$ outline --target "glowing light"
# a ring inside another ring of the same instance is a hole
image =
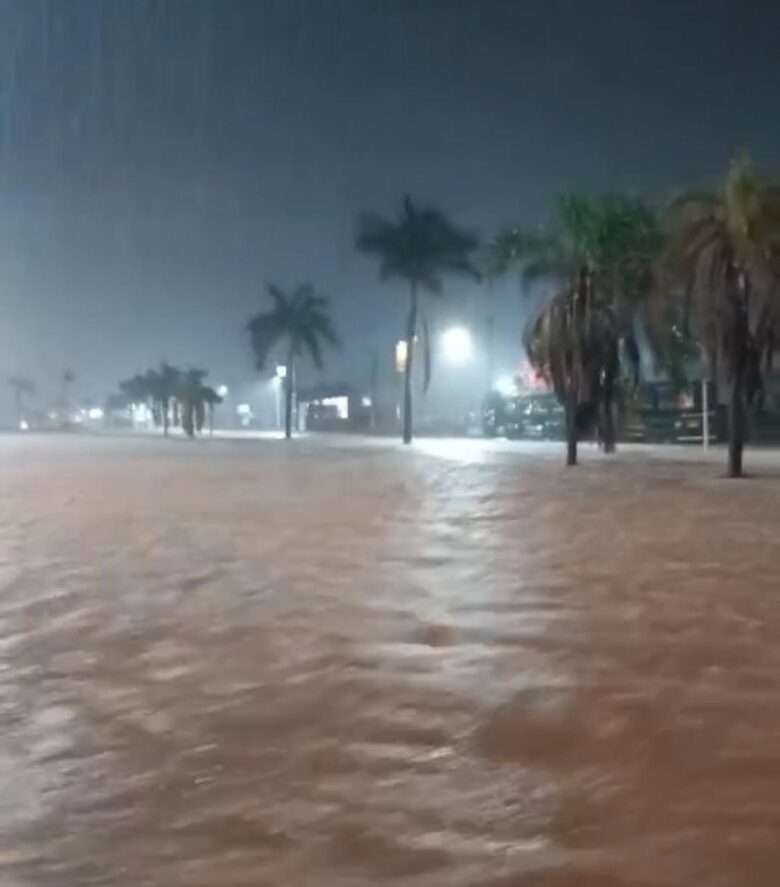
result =
[[[406,340],[399,340],[396,345],[395,354],[396,372],[402,373],[405,371],[407,362],[408,352],[408,348]]]
[[[473,345],[471,336],[468,330],[462,327],[453,327],[442,334],[442,344],[444,357],[449,363],[456,364],[462,364],[467,362],[473,357]]]
[[[280,379],[285,379],[287,376],[287,369],[286,365],[276,365],[276,377]]]
[[[507,376],[502,376],[497,379],[494,385],[494,390],[505,396],[510,396],[517,393],[515,382],[512,376],[506,375]]]
[[[336,397],[328,397],[321,400],[321,405],[332,407],[336,409],[337,414],[340,419],[349,419],[348,397],[344,396],[338,396]]]
[[[25,431],[29,430],[29,424],[25,419],[21,419],[19,423],[19,428],[21,431]]]
[[[363,396],[361,400],[362,407],[369,408],[372,406],[372,398],[367,396]]]
[[[237,405],[236,410],[238,415],[243,416],[251,416],[251,408],[250,404],[246,403],[242,403]]]
[[[221,384],[223,385],[219,385],[216,392],[219,397],[223,399],[229,395],[229,390],[227,385]]]
[[[93,407],[88,410],[88,418],[91,420],[99,420],[103,418],[104,412],[102,408],[98,407]]]

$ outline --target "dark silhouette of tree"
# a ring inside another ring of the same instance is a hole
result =
[[[327,299],[317,294],[311,284],[306,283],[296,287],[290,294],[273,284],[268,284],[267,291],[272,303],[271,310],[253,316],[248,323],[251,345],[258,370],[263,370],[273,348],[278,345],[284,346],[286,374],[284,380],[285,392],[285,438],[290,439],[292,435],[292,413],[297,359],[307,352],[318,369],[323,365],[322,354],[323,346],[339,347],[340,341],[333,324]]]
[[[166,362],[162,362],[158,370],[148,370],[144,377],[151,402],[154,420],[156,425],[162,425],[164,436],[168,436],[169,432],[172,403],[179,389],[181,381],[181,371]]]
[[[214,429],[214,413],[215,407],[224,401],[213,387],[207,386],[203,386],[201,393],[202,401],[206,405],[208,417],[209,435],[212,436]],[[198,431],[202,430],[202,424]]]
[[[511,229],[501,233],[492,246],[489,262],[492,274],[519,269],[526,285],[539,281],[551,282],[556,293],[526,330],[526,345],[531,362],[553,387],[566,412],[567,444],[567,465],[576,464],[578,435],[594,422],[607,452],[614,451],[616,442],[614,414],[622,356],[631,385],[638,382],[639,352],[634,329],[652,290],[654,264],[661,246],[661,233],[654,214],[643,203],[614,195],[596,198],[569,194],[559,200],[551,226],[545,229]]]
[[[690,320],[698,340],[712,364],[723,369],[729,387],[728,476],[742,476],[746,409],[755,403],[763,387],[763,373],[770,365],[780,329],[780,188],[760,178],[747,156],[732,163],[718,193],[689,193],[676,200],[669,212],[667,259],[682,280],[683,315]],[[658,294],[658,310],[663,311],[669,298],[680,298],[680,290],[671,289]]]
[[[180,404],[182,428],[189,437],[193,438],[196,432],[201,432],[205,421],[205,407],[208,388],[202,383],[209,371],[200,369],[191,368],[180,375],[176,396]]]
[[[424,378],[423,388],[427,390],[430,379],[430,340],[426,315],[421,311],[420,298],[423,293],[442,295],[442,277],[446,274],[460,274],[479,279],[479,275],[470,258],[479,245],[474,233],[457,227],[439,210],[419,207],[406,195],[398,220],[391,221],[374,214],[364,214],[359,218],[356,245],[359,251],[379,258],[381,280],[400,279],[409,284],[410,298],[405,327],[406,357],[404,373],[403,441],[410,444],[413,433],[412,380],[418,321],[421,325],[423,337]]]
[[[34,381],[27,377],[15,376],[8,379],[8,382],[14,392],[14,400],[18,424],[24,419],[24,402],[26,397],[35,395],[36,389]]]

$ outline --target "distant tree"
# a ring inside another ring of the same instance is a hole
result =
[[[576,464],[578,435],[591,423],[597,424],[606,451],[614,451],[616,439],[614,415],[621,361],[632,385],[638,381],[639,353],[635,327],[652,289],[653,268],[661,246],[661,233],[654,213],[641,202],[616,195],[600,197],[565,195],[558,202],[552,222],[546,229],[510,229],[501,233],[492,246],[491,273],[519,270],[526,284],[542,281],[552,285],[554,294],[526,332],[526,344],[532,364],[552,385],[565,410],[567,431],[567,465]]]
[[[205,408],[207,387],[202,383],[209,371],[200,369],[192,368],[180,374],[176,396],[180,404],[182,428],[189,437],[194,437],[195,433],[202,430],[205,417]]]
[[[17,418],[17,422],[21,422],[24,417],[24,401],[26,396],[34,396],[36,389],[34,381],[27,377],[16,376],[9,378],[8,382],[14,392],[14,399]]]
[[[718,193],[687,193],[673,203],[669,213],[667,257],[682,281],[682,287],[658,293],[658,312],[668,311],[668,299],[683,300],[682,314],[692,323],[695,336],[713,364],[723,369],[729,387],[728,476],[742,476],[746,408],[755,402],[763,387],[763,373],[770,364],[780,333],[780,187],[767,182],[757,173],[748,157],[742,157],[732,163]]]
[[[323,346],[338,347],[340,342],[330,315],[328,300],[318,294],[310,283],[298,285],[290,294],[273,284],[268,284],[267,289],[272,305],[271,310],[255,315],[248,323],[251,346],[258,370],[264,369],[272,349],[279,344],[284,348],[286,373],[284,381],[285,391],[285,436],[288,440],[292,435],[292,412],[297,360],[306,352],[318,369],[323,365],[322,354]]]
[[[456,227],[440,210],[417,207],[410,197],[406,195],[399,218],[391,221],[374,214],[364,214],[359,218],[356,245],[359,251],[376,257],[380,263],[381,280],[401,279],[409,285],[410,298],[405,327],[406,356],[404,378],[403,442],[409,444],[413,435],[412,379],[418,324],[422,326],[423,338],[424,379],[423,388],[427,389],[430,379],[430,339],[426,315],[421,310],[420,298],[422,294],[442,295],[442,276],[450,273],[480,278],[471,258],[478,245],[477,237],[469,231]]]
[[[223,402],[222,398],[215,389],[209,386],[203,386],[201,394],[202,400],[206,405],[208,415],[209,435],[212,436],[214,429],[214,413],[215,407]],[[201,426],[198,430],[202,430],[202,422]]]
[[[119,397],[112,400],[112,404],[118,404],[123,400],[125,408],[128,410],[128,416],[132,421],[133,415],[132,411],[134,406],[143,404],[148,406],[152,397],[152,391],[149,384],[149,380],[147,376],[138,374],[128,379],[120,381],[119,386]]]
[[[148,370],[145,376],[146,387],[152,402],[155,425],[162,425],[164,435],[168,436],[169,432],[172,403],[179,389],[181,382],[181,371],[166,362],[162,362],[158,370]]]

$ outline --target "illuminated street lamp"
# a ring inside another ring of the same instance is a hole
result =
[[[498,378],[493,386],[495,391],[504,396],[508,397],[517,393],[517,387],[513,377],[509,375],[505,375]]]
[[[441,339],[444,358],[448,363],[455,364],[464,364],[471,360],[473,356],[473,344],[470,332],[465,327],[452,327],[444,332]]]
[[[219,397],[223,399],[227,397],[229,393],[228,385],[222,384],[218,386],[216,393]]]
[[[286,379],[287,375],[287,365],[276,365],[276,377],[280,379]]]

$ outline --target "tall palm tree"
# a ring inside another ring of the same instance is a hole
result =
[[[318,369],[323,365],[322,354],[323,346],[339,347],[340,341],[329,313],[328,300],[318,294],[309,282],[297,286],[290,294],[274,284],[268,284],[267,291],[272,303],[271,309],[253,316],[247,326],[258,371],[264,369],[271,350],[278,345],[283,344],[285,351],[284,363],[286,370],[284,381],[285,391],[285,438],[290,439],[292,435],[292,413],[297,359],[307,352]]]
[[[539,229],[514,228],[501,232],[493,243],[488,258],[491,275],[519,269],[526,285],[542,281],[554,286],[554,295],[526,331],[526,343],[532,363],[548,380],[565,407],[567,423],[567,464],[576,464],[577,436],[589,421],[595,419],[606,451],[615,450],[614,406],[621,358],[635,385],[638,379],[639,353],[635,331],[637,319],[651,291],[653,265],[661,245],[661,233],[654,213],[641,202],[616,195],[597,197],[565,194],[558,202],[551,226]]]
[[[747,157],[742,157],[732,163],[719,191],[715,193],[689,193],[678,199],[670,208],[668,256],[683,280],[684,312],[694,327],[697,339],[712,362],[723,369],[729,386],[728,475],[733,478],[742,476],[746,407],[753,404],[762,387],[764,369],[769,366],[780,332],[780,189],[760,177]]]
[[[26,396],[34,396],[36,389],[34,381],[27,377],[15,376],[8,379],[8,382],[14,392],[14,400],[18,423],[22,422],[24,418],[24,400]]]
[[[456,227],[440,210],[417,207],[410,197],[405,196],[399,219],[391,221],[374,214],[364,214],[359,218],[356,244],[357,250],[379,258],[381,280],[400,279],[409,284],[410,298],[405,327],[406,357],[404,371],[403,442],[411,443],[413,430],[412,401],[412,376],[418,320],[422,326],[424,354],[424,388],[427,388],[430,378],[430,348],[427,319],[421,311],[420,296],[424,293],[440,295],[442,291],[442,276],[449,273],[465,275],[478,279],[479,275],[472,261],[472,255],[479,245],[476,236],[469,231]]]

